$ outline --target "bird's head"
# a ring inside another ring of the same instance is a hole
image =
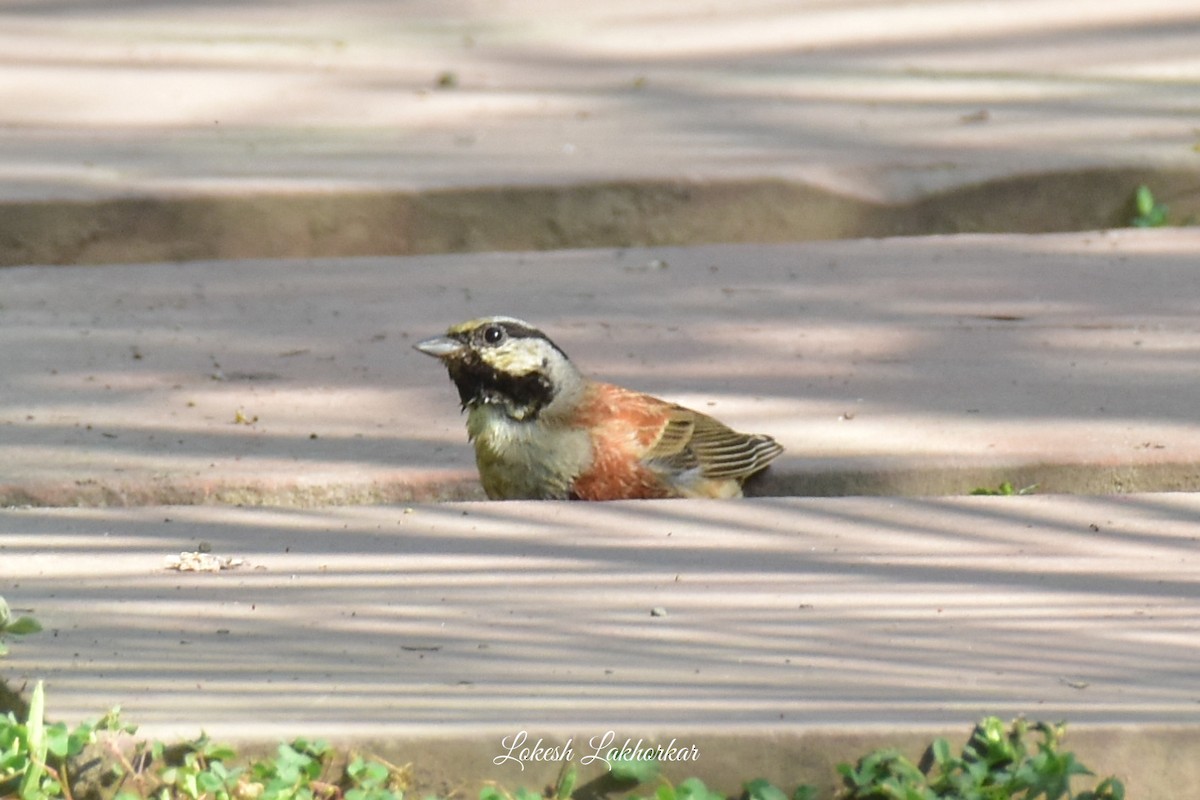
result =
[[[511,317],[496,316],[472,320],[451,327],[445,335],[422,340],[414,345],[417,350],[440,359],[445,365],[458,390],[464,409],[485,405],[496,406],[514,420],[534,420],[556,400],[562,401],[582,384],[582,378],[564,353],[542,332],[528,323]]]

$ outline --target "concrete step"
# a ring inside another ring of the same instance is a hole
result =
[[[716,0],[699,12],[692,3],[615,1],[599,8],[533,0],[487,5],[303,1],[210,6],[164,1],[129,7],[27,4],[7,16],[0,40],[5,97],[0,117],[0,265],[398,254],[854,237],[928,233],[1077,230],[1129,224],[1134,187],[1147,182],[1180,223],[1197,217],[1194,99],[1197,7],[1192,0],[1090,3],[1084,14],[1073,0],[1024,1],[1018,14],[983,4],[883,0],[822,6]]]
[[[421,768],[422,781],[490,779],[534,787],[552,779],[560,764],[493,764],[505,738],[523,731],[587,751],[586,741],[605,734],[698,746],[701,760],[673,766],[674,775],[700,774],[734,792],[740,779],[829,782],[833,763],[885,743],[913,744],[938,731],[962,739],[982,714],[1070,722],[1079,735],[1068,742],[1088,765],[1127,780],[1131,797],[1185,798],[1191,795],[1200,754],[1200,688],[1196,669],[1200,624],[1200,494],[1151,494],[1114,497],[827,498],[613,503],[461,503],[303,510],[191,507],[8,510],[0,514],[1,590],[13,606],[40,619],[46,632],[19,639],[0,666],[11,687],[44,678],[53,718],[96,718],[115,703],[150,736],[210,736],[261,744],[304,734],[364,746]],[[196,549],[243,563],[215,574],[167,570],[168,558]]]
[[[1194,292],[1197,234],[1186,230],[771,244],[761,242],[939,232],[1077,230],[1129,224],[1131,191],[1145,182],[1179,222],[1198,215],[1193,122],[1196,8],[1189,0],[1023,3],[1018,15],[977,3],[875,2],[789,9],[776,3],[643,4],[506,3],[502,13],[450,4],[302,3],[218,7],[166,1],[122,9],[29,5],[7,16],[0,38],[7,102],[0,111],[0,264],[111,263],[110,267],[0,270],[0,504],[40,506],[0,512],[0,594],[47,625],[0,663],[11,689],[45,677],[53,717],[78,721],[120,702],[148,736],[211,734],[269,748],[278,737],[323,735],[417,764],[421,785],[440,792],[485,779],[535,787],[552,780],[560,764],[493,762],[517,732],[585,745],[606,733],[697,746],[701,759],[670,774],[699,774],[729,793],[754,775],[829,787],[832,764],[888,743],[916,749],[936,732],[960,738],[981,714],[1070,720],[1082,761],[1128,781],[1130,797],[1191,798],[1199,781],[1195,494],[1127,494],[1200,485]],[[768,495],[956,495],[1001,484],[1104,496],[761,498],[740,503],[544,504],[408,503],[480,496],[452,387],[410,342],[482,313],[516,313],[544,327],[588,373],[678,400],[784,443],[789,452],[757,488]],[[216,575],[166,571],[165,558],[202,547],[244,563]],[[466,251],[474,256],[345,258]]]
[[[547,331],[585,372],[706,411],[743,430],[772,434],[788,449],[756,491],[768,494],[961,494],[1006,482],[1048,493],[1194,489],[1200,482],[1200,432],[1194,416],[1200,377],[1192,356],[1200,341],[1192,291],[1200,232],[1182,229],[1039,236],[967,236],[896,240],[461,256],[10,269],[0,272],[0,365],[7,383],[0,407],[0,502],[11,505],[109,505],[219,503],[310,505],[480,497],[455,393],[439,365],[409,345],[464,319],[500,312],[527,318]]]

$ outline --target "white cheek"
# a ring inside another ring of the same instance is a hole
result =
[[[543,369],[546,361],[545,354],[540,347],[531,348],[527,347],[515,347],[512,342],[497,352],[505,371],[513,375],[523,375],[538,371]]]

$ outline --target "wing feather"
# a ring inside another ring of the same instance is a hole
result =
[[[764,468],[782,452],[782,447],[769,436],[746,434],[735,431],[713,418],[680,406],[672,406],[670,415],[658,439],[643,458],[658,468],[681,471],[699,468],[702,477],[713,479],[731,479],[742,480]]]

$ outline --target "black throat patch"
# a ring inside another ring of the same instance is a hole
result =
[[[555,388],[545,374],[537,371],[518,376],[502,372],[486,364],[476,353],[470,352],[459,358],[448,362],[447,366],[451,379],[457,387],[463,408],[468,408],[485,404],[501,405],[510,417],[519,420],[535,420],[541,410],[553,400],[556,393]]]

